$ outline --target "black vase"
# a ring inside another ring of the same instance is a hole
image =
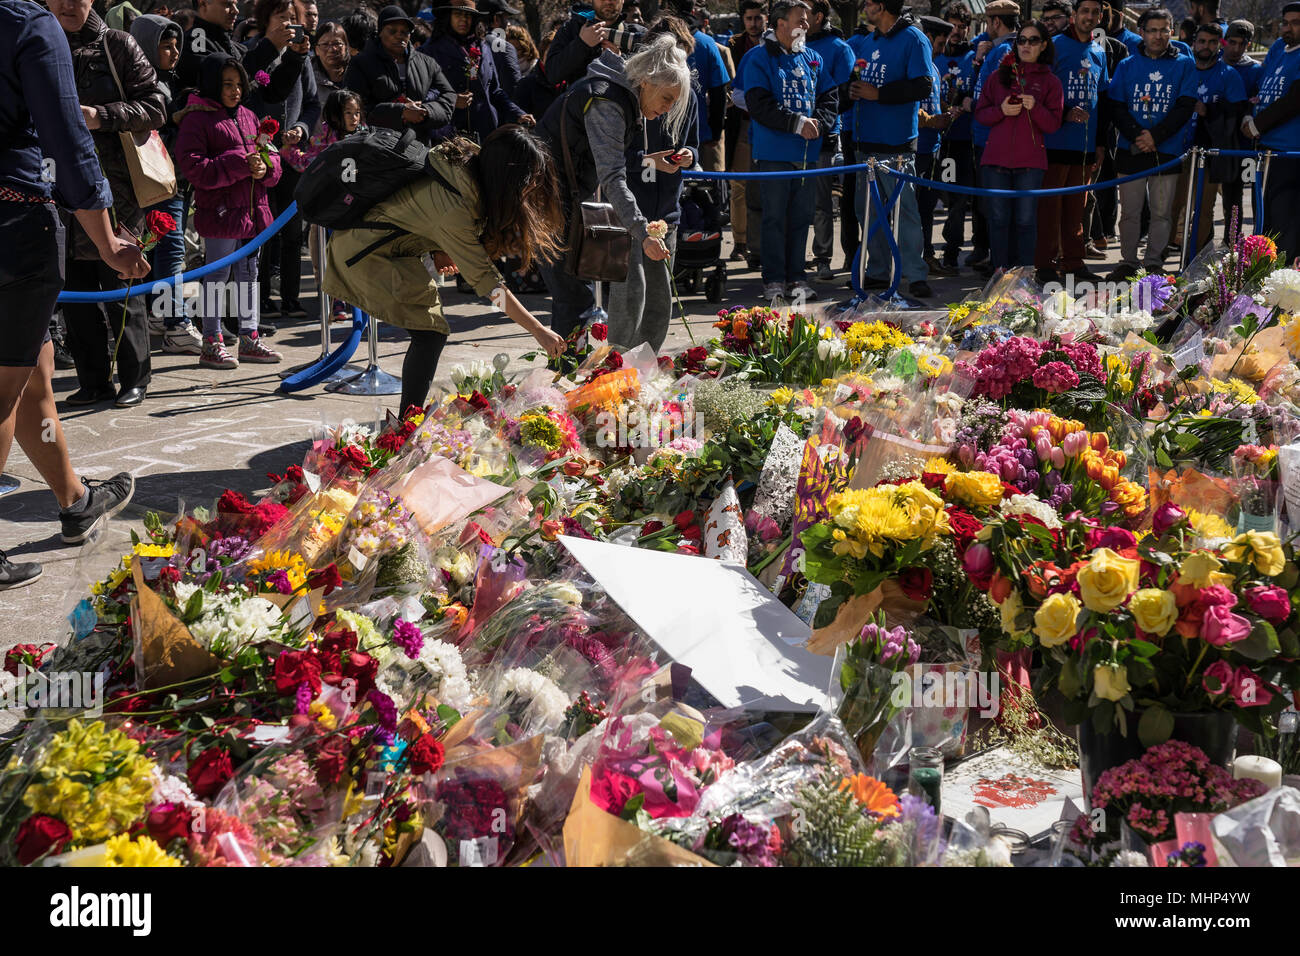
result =
[[[1136,711],[1128,715],[1128,735],[1122,735],[1114,729],[1104,734],[1096,731],[1090,719],[1083,721],[1078,727],[1081,772],[1086,805],[1091,809],[1091,795],[1098,779],[1106,770],[1142,756],[1145,751],[1137,736],[1136,729],[1141,712]],[[1226,767],[1233,755],[1237,732],[1235,717],[1229,711],[1208,711],[1192,713],[1174,713],[1174,730],[1169,739],[1182,741],[1200,748],[1214,764]]]

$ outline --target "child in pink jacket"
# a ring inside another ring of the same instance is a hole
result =
[[[212,53],[200,63],[199,91],[189,99],[194,108],[180,124],[176,154],[181,173],[195,186],[196,230],[204,240],[206,260],[210,263],[225,258],[252,239],[273,221],[267,192],[281,177],[280,159],[272,146],[259,144],[259,121],[253,112],[239,104],[248,91],[248,77],[239,61],[223,53]],[[279,363],[282,355],[266,347],[258,335],[257,255],[252,253],[206,276],[203,293],[203,345],[200,366],[222,369],[236,368],[239,362]],[[225,347],[221,325],[223,289],[229,311],[237,318],[239,333],[238,362]]]
[[[1048,165],[1045,136],[1061,126],[1064,99],[1061,85],[1051,68],[1055,49],[1041,21],[1025,22],[1004,61],[987,79],[975,108],[975,119],[991,129],[981,160],[981,185],[987,189],[1032,190],[1040,188]],[[1037,236],[1036,219],[1038,197],[1030,193],[1018,196],[987,196],[990,256],[990,265],[995,269],[1033,264]]]

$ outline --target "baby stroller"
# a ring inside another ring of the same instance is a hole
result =
[[[716,181],[689,181],[683,191],[680,201],[681,214],[678,230],[678,239],[674,262],[674,276],[686,294],[695,295],[702,290],[707,301],[714,304],[721,301],[726,278],[726,268],[721,256],[722,231],[721,210],[717,189],[720,184]],[[704,273],[710,270],[710,274],[705,278]]]

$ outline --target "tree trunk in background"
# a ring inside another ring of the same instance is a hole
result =
[[[859,3],[855,0],[832,0],[832,4],[840,19],[840,28],[846,37],[852,35],[858,23],[859,17]]]

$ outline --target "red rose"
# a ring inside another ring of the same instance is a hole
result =
[[[590,798],[594,804],[607,812],[616,816],[620,814],[628,801],[642,790],[635,778],[616,772],[608,772],[592,779],[590,789]]]
[[[928,568],[920,567],[912,567],[903,570],[899,577],[899,585],[908,598],[918,601],[929,601],[933,588],[933,578],[932,573]]]
[[[314,654],[306,650],[282,652],[275,662],[273,676],[278,695],[283,697],[295,694],[299,685],[305,682],[310,685],[313,699],[319,694],[321,689],[321,664]]]
[[[341,460],[349,464],[355,469],[363,471],[369,468],[371,464],[370,460],[366,452],[362,449],[358,447],[349,445],[340,451],[339,456]]]
[[[23,866],[29,865],[47,854],[56,856],[71,842],[72,834],[70,828],[62,821],[52,816],[41,814],[36,814],[27,818],[20,826],[15,837],[18,862]]]
[[[681,530],[683,539],[693,541],[699,541],[702,537],[702,533],[698,524],[692,524]]]
[[[216,746],[204,751],[188,766],[187,775],[191,788],[195,795],[202,799],[207,799],[216,795],[233,776],[234,771],[229,752]]]
[[[708,357],[708,353],[706,347],[702,346],[695,346],[685,351],[685,357],[688,362],[695,365],[702,364]]]
[[[686,528],[696,523],[694,511],[686,510],[676,515],[674,519],[674,524],[679,531],[685,531]]]
[[[20,665],[26,667],[28,671],[33,671],[39,668],[43,658],[54,645],[47,645],[45,650],[33,644],[16,644],[5,653],[3,669],[11,674],[18,676],[18,669]]]
[[[678,543],[677,553],[687,555],[693,555],[697,556],[701,553],[699,548],[695,545],[684,541]]]
[[[175,839],[188,839],[192,816],[192,812],[188,807],[169,802],[156,805],[150,809],[146,822],[146,828],[150,837],[161,846],[165,847]]]
[[[171,566],[164,566],[159,573],[159,580],[164,583],[178,583],[181,579],[181,573],[179,569]]]
[[[969,545],[983,528],[983,522],[963,509],[956,507],[948,507],[948,514],[949,524],[953,536],[959,549],[963,549]]]
[[[241,493],[231,490],[227,490],[220,496],[217,506],[218,514],[252,514],[256,507]]]
[[[309,589],[324,588],[324,594],[328,595],[336,588],[342,585],[342,580],[335,563],[332,562],[324,568],[312,571],[307,576],[307,584]]]
[[[161,237],[176,231],[177,224],[173,216],[160,210],[151,210],[146,215],[146,228],[156,237]]]
[[[280,126],[277,120],[269,116],[262,119],[258,127],[258,134],[273,137],[279,132]]]
[[[395,454],[400,451],[406,442],[406,438],[398,433],[394,432],[386,432],[378,438],[375,442],[376,447],[382,450],[390,452]]]
[[[489,411],[492,407],[490,401],[478,391],[476,389],[469,398],[469,403],[473,409],[481,411]]]
[[[623,367],[624,361],[620,352],[616,351],[611,351],[603,364],[610,369],[617,370]]]
[[[607,339],[608,331],[607,323],[593,323],[589,330],[589,336],[598,341],[604,341]]]
[[[943,490],[946,480],[946,474],[942,473],[937,473],[923,472],[921,476],[921,480],[925,488],[932,490]]]
[[[640,536],[645,536],[656,532],[662,530],[664,526],[662,522],[657,520],[649,520],[643,524],[640,532]]]
[[[425,734],[415,741],[408,750],[411,770],[415,773],[420,774],[436,772],[443,764],[445,756],[443,745],[431,735]]]
[[[670,356],[661,355],[657,357],[657,363],[660,369],[667,371],[672,371],[673,367],[673,362]]]

